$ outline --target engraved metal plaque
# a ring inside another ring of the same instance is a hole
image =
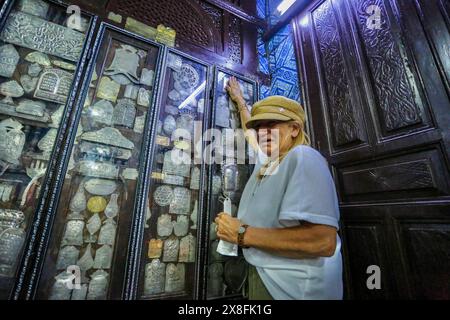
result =
[[[159,205],[160,206],[165,206],[169,205],[172,201],[174,194],[173,196],[173,191],[171,187],[166,185],[162,185],[157,187],[153,195],[155,203]]]
[[[142,71],[140,82],[141,84],[149,86],[152,86],[154,81],[154,76],[155,74],[153,70],[150,70],[146,68],[143,68]]]
[[[169,210],[170,213],[186,215],[190,214],[191,193],[189,189],[181,187],[175,187],[173,191],[174,195],[173,199],[170,205]]]
[[[11,81],[4,82],[0,84],[0,94],[6,96],[1,102],[4,104],[14,105],[14,102],[11,97],[17,98],[22,96],[24,94],[24,90],[16,80],[9,80]]]
[[[149,241],[148,258],[151,258],[149,259],[158,258],[158,260],[161,256],[163,248],[163,241],[159,239],[152,239]]]
[[[19,228],[15,228],[13,223],[10,228],[0,229],[0,275],[8,277],[13,277],[15,270],[15,265],[20,254],[23,244],[25,240],[25,233],[23,229]]]
[[[148,107],[150,103],[151,91],[140,87],[138,95],[137,104],[146,107]]]
[[[34,64],[30,64],[28,67],[28,75],[30,75],[32,77],[37,77],[40,73],[42,70],[41,66],[39,64],[35,63]]]
[[[136,100],[138,94],[139,88],[140,87],[131,84],[129,85],[127,85],[125,89],[124,96],[125,98],[129,98],[133,100]]]
[[[113,218],[118,215],[119,211],[118,200],[118,194],[112,194],[110,197],[110,199],[107,206],[106,207],[104,212],[105,216],[109,218]]]
[[[100,83],[98,87],[97,96],[98,98],[108,100],[115,103],[120,90],[120,84],[114,81],[107,77],[102,77],[100,81]]]
[[[93,122],[103,123],[111,126],[113,119],[114,108],[112,104],[112,103],[106,100],[100,100],[90,107],[88,109],[88,113],[90,120],[95,121]]]
[[[197,87],[199,83],[200,77],[196,69],[192,66],[186,63],[183,63],[179,72],[175,72],[173,73],[175,81],[178,82],[186,89],[192,90]]]
[[[93,273],[90,277],[92,278],[91,279],[89,283],[89,287],[87,296],[87,300],[106,300],[109,280],[109,275],[106,271],[102,270],[97,270],[97,271]]]
[[[139,175],[137,170],[133,168],[125,168],[122,173],[122,177],[125,179],[130,180],[135,180],[137,179]]]
[[[87,132],[82,134],[81,137],[82,140],[95,142],[118,147],[131,150],[134,149],[134,143],[123,136],[121,132],[117,129],[110,127],[106,127],[97,131]]]
[[[96,269],[110,269],[112,261],[113,251],[112,247],[111,247],[107,245],[104,245],[98,249],[97,250],[95,256],[94,264],[93,268]]]
[[[163,172],[167,174],[171,174],[184,177],[190,177],[190,167],[191,159],[189,155],[181,150],[175,149],[173,150],[167,151],[164,155]]]
[[[198,167],[194,166],[191,171],[190,189],[195,190],[199,190],[200,178],[200,170]]]
[[[72,291],[73,290],[68,288],[67,283],[71,280],[73,275],[64,271],[61,272],[61,273],[56,276],[55,277],[55,282],[52,287],[50,292],[49,299],[50,300],[69,300],[71,296]]]
[[[33,78],[28,75],[22,75],[20,78],[20,83],[22,86],[25,93],[30,94],[35,91],[39,78]]]
[[[117,75],[121,75],[125,77],[116,79],[122,79],[121,84],[127,85],[130,81],[136,84],[139,84],[140,80],[136,73],[139,66],[139,61],[140,59],[137,53],[137,49],[129,45],[121,44],[121,47],[115,50],[115,54],[112,62],[110,66],[105,70],[104,74],[113,76]]]
[[[39,17],[44,18],[46,18],[47,13],[49,8],[49,4],[44,1],[40,0],[20,0],[19,4],[18,5],[18,9],[23,12]]]
[[[145,127],[146,113],[145,111],[142,116],[137,116],[135,120],[134,129],[133,127],[134,132],[139,133],[143,133]]]
[[[115,181],[103,179],[99,179],[93,178],[94,179],[89,179],[84,185],[84,187],[90,194],[95,195],[103,196],[107,196],[111,194],[115,191],[117,187],[117,183]]]
[[[17,121],[11,118],[9,118],[0,122],[0,159],[9,163],[15,164],[19,164],[19,159],[22,153],[25,142],[25,135],[22,131],[23,126]]]
[[[79,149],[80,147],[80,152],[92,155],[96,157],[100,157],[111,158],[109,157],[125,160],[131,159],[132,154],[131,150],[117,147],[102,145],[85,141],[80,143]]]
[[[38,51],[34,51],[30,53],[25,57],[25,60],[31,63],[37,63],[45,67],[49,67],[52,65],[50,60],[47,54]]]
[[[70,220],[66,223],[66,227],[62,242],[62,246],[69,245],[79,246],[83,244],[83,231],[85,223],[81,220]]]
[[[98,231],[100,230],[101,224],[101,220],[98,213],[96,213],[91,216],[88,221],[86,227],[88,231],[91,235],[93,235]]]
[[[124,127],[133,128],[136,114],[136,107],[134,102],[130,99],[124,98],[126,99],[119,99],[115,108],[114,107],[113,121],[115,125],[126,126]]]
[[[93,257],[92,254],[92,249],[91,244],[88,244],[82,257],[78,260],[77,264],[80,268],[82,271],[86,271],[92,268],[94,263]]]
[[[165,174],[163,176],[163,182],[167,184],[182,186],[184,185],[184,177],[177,176],[173,175]]]
[[[34,95],[35,98],[46,100],[60,104],[65,104],[69,93],[73,78],[73,76],[70,72],[60,69],[52,68],[48,68],[50,69],[45,69],[39,79]]]
[[[172,133],[176,128],[176,122],[175,118],[171,115],[168,115],[164,120],[163,125],[163,129],[166,134],[170,136]]]
[[[185,265],[181,263],[177,264],[169,263],[166,269],[166,273],[165,292],[175,292],[184,290],[185,286]]]
[[[9,15],[4,28],[0,35],[0,38],[4,41],[46,53],[75,62],[78,61],[81,54],[85,36],[81,33],[54,23],[46,21],[38,17],[21,12],[13,12]]]
[[[15,71],[17,65],[19,61],[20,57],[17,51],[14,46],[10,44],[7,44],[0,47],[0,76],[6,77],[8,78],[12,77]]]
[[[174,225],[171,219],[171,216],[167,214],[162,214],[162,215],[158,217],[157,224],[157,234],[161,237],[166,237],[172,234],[173,226]]]
[[[186,262],[188,263],[195,262],[195,257],[196,251],[195,253],[196,246],[195,241],[196,243],[196,239],[193,235],[189,234],[181,239],[180,244],[179,258],[178,262]]]
[[[79,250],[74,246],[66,246],[59,251],[57,260],[56,265],[57,270],[63,270],[67,269],[67,267],[71,265],[75,265],[77,262],[79,254]]]
[[[39,101],[35,101],[27,99],[22,99],[24,100],[21,100],[15,110],[19,113],[23,113],[36,116],[37,117],[43,117],[46,112],[45,105],[45,103]],[[47,119],[48,121],[48,117],[47,115]]]
[[[178,260],[179,246],[179,242],[178,238],[171,237],[173,238],[169,238],[164,241],[163,258],[164,263],[165,262],[174,262]]]
[[[165,281],[166,271],[166,263],[161,263],[159,259],[155,259],[150,263],[146,265],[145,270],[145,275],[144,294],[149,295],[159,294],[164,292]]]
[[[176,222],[175,222],[173,227],[174,229],[174,234],[179,237],[185,236],[188,232],[189,222],[189,218],[186,216],[178,216]]]
[[[104,223],[100,231],[98,242],[98,244],[103,245],[108,245],[113,246],[115,241],[116,229],[116,223],[111,219],[107,219]]]

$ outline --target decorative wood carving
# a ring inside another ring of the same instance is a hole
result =
[[[122,1],[112,1],[108,7],[108,11],[112,11],[126,17],[131,17],[142,22],[155,27],[160,24],[172,27],[177,31],[177,36],[185,40],[204,48],[215,51],[215,41],[220,38],[215,28],[213,22],[208,15],[205,15],[201,7],[195,1],[181,0],[149,1],[141,0],[124,0]]]
[[[368,169],[344,172],[343,175],[343,187],[347,195],[352,195],[369,193],[406,190],[417,189],[436,188],[431,171],[431,164],[428,159],[421,160],[403,163],[397,163],[384,166],[375,167]]]
[[[360,140],[359,128],[355,115],[355,111],[350,94],[350,82],[344,60],[344,54],[341,45],[341,38],[338,31],[338,27],[336,17],[330,1],[326,1],[318,8],[313,12],[314,22],[321,58],[328,96],[328,106],[330,121],[333,131],[332,136],[336,147]]]
[[[417,94],[411,89],[415,86],[412,71],[408,65],[409,64],[394,35],[391,21],[383,0],[359,0],[350,2],[358,19],[357,26],[361,34],[362,39],[373,79],[373,84],[375,92],[382,115],[384,125],[388,131],[399,129],[408,126],[421,123],[422,119],[421,111],[416,102]],[[367,25],[367,19],[368,15],[366,11],[370,5],[375,5],[379,7],[381,11],[381,28],[369,28]]]

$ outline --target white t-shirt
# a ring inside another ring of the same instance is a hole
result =
[[[289,151],[278,167],[276,173],[265,177],[261,180],[256,179],[261,165],[257,164],[244,190],[239,206],[238,217],[242,222],[254,227],[267,228],[280,228],[298,225],[305,221],[315,224],[323,224],[339,228],[339,214],[338,201],[333,180],[326,161],[319,152],[309,146],[298,146]],[[277,256],[255,248],[243,249],[244,256],[248,262],[256,267],[261,278],[267,289],[274,299],[342,299],[343,292],[342,283],[342,274],[341,243],[338,235],[335,253],[332,257],[321,257],[309,259],[294,259]]]

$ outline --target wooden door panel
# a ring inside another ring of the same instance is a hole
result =
[[[367,145],[367,137],[365,125],[359,105],[361,104],[360,99],[355,89],[355,80],[345,56],[347,49],[344,47],[345,43],[341,41],[341,32],[339,19],[330,2],[326,2],[312,13],[314,29],[314,41],[316,41],[315,54],[316,61],[315,62],[319,75],[323,111],[326,116],[325,118],[329,144],[331,154],[341,152],[346,149],[354,149],[362,146]]]
[[[369,105],[373,111],[377,136],[379,141],[391,136],[406,133],[433,126],[430,120],[427,104],[423,96],[423,90],[419,83],[417,74],[414,69],[414,60],[408,53],[391,6],[388,2],[380,0],[352,0],[341,6],[353,20],[348,22],[355,26],[356,32],[353,36],[354,45],[360,49],[361,60],[360,65],[362,69],[364,85]],[[368,27],[368,15],[366,11],[369,6],[378,6],[381,15],[380,28]]]
[[[361,163],[334,168],[336,180],[340,194],[341,203],[348,203],[362,201],[373,201],[426,198],[431,198],[439,196],[450,196],[450,178],[445,169],[445,161],[442,156],[439,146],[421,151],[413,150],[408,153],[400,155],[393,154],[383,158]]]
[[[449,241],[450,219],[450,91],[448,87],[449,61],[448,42],[450,26],[447,1],[439,0],[318,0],[294,20],[294,33],[310,131],[314,146],[327,158],[334,176],[340,200],[346,289],[347,297],[360,299],[397,298],[441,298],[450,295],[450,288],[442,280],[448,273],[450,245]],[[367,266],[377,263],[383,271],[381,290],[367,290]],[[369,28],[370,6],[376,6],[380,13],[380,28]],[[440,257],[431,260],[430,253]]]
[[[411,285],[414,297],[422,299],[450,299],[450,228],[449,221],[443,221],[439,223],[434,223],[429,221],[417,222],[410,222],[402,220],[398,222],[400,229],[402,246],[405,251],[406,262],[411,279]],[[450,216],[450,209],[448,213]]]
[[[342,230],[346,244],[346,250],[348,254],[344,255],[345,268],[348,275],[348,280],[351,284],[351,289],[347,288],[347,298],[358,299],[379,299],[392,296],[392,285],[388,278],[389,272],[382,272],[389,269],[386,259],[387,258],[386,249],[383,242],[385,227],[383,220],[374,220],[373,219],[362,222],[349,220],[345,222],[344,230]],[[367,279],[371,276],[367,272],[368,266],[377,265],[381,271],[381,290],[370,290],[367,285]]]

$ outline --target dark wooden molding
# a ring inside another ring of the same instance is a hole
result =
[[[267,25],[265,21],[264,20],[253,15],[248,13],[241,8],[229,2],[228,2],[221,0],[203,0],[220,8],[237,17],[243,20],[255,25],[260,28],[265,29],[263,30],[267,29]]]

